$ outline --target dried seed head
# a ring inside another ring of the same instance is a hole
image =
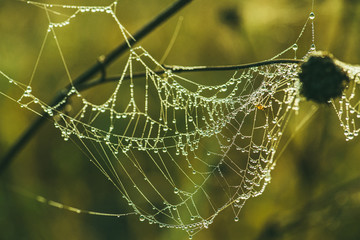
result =
[[[298,76],[302,84],[300,92],[307,100],[311,100],[320,103],[328,103],[329,99],[340,97],[350,80],[348,76],[344,70],[338,65],[336,63],[337,60],[329,53],[323,52],[318,51],[311,54],[307,60],[301,65],[301,70]]]

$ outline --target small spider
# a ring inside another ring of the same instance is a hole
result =
[[[258,110],[263,110],[261,111],[265,110],[265,107],[263,105],[259,104],[257,104],[256,107]]]

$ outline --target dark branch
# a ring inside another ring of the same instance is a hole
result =
[[[303,60],[293,59],[278,59],[274,60],[270,60],[253,63],[248,64],[236,65],[214,66],[190,66],[192,67],[181,66],[163,65],[163,70],[154,71],[156,75],[162,74],[169,70],[173,73],[192,72],[226,71],[229,70],[238,70],[268,65],[279,64],[299,64],[303,63]],[[78,86],[77,90],[80,91],[86,90],[93,87],[103,84],[118,81],[122,76],[113,76],[105,78],[100,78],[94,81],[85,83]],[[146,76],[146,72],[136,73],[132,74],[132,78],[140,78]],[[124,80],[130,79],[130,75],[124,76]]]
[[[101,72],[108,66],[118,58],[129,49],[127,42],[131,45],[135,44],[157,28],[160,25],[175,14],[180,10],[186,5],[193,0],[179,0],[167,9],[161,13],[136,33],[133,36],[134,39],[130,38],[126,41],[120,45],[110,53],[104,57],[73,81],[73,85],[69,85],[64,88],[64,90],[60,91],[57,97],[51,102],[50,106],[56,106],[67,94],[74,85],[76,87],[92,79],[97,73]],[[32,123],[32,124],[23,134],[11,148],[2,159],[0,163],[0,174],[6,169],[12,160],[15,156],[25,145],[43,124],[45,119],[46,113],[42,113],[42,117],[40,117]],[[59,108],[56,110],[60,110],[60,106]]]
[[[193,66],[189,67],[179,66],[164,65],[164,69],[172,70],[172,72],[187,72],[192,71],[190,72],[211,71],[219,71],[234,70],[238,70],[261,66],[277,64],[299,64],[303,62],[303,60],[295,59],[277,59],[273,60],[270,60],[252,63],[239,65],[235,65],[215,66]]]

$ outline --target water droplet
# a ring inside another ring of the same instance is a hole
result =
[[[293,50],[296,51],[298,50],[298,45],[295,43],[292,47]]]
[[[311,51],[315,51],[316,49],[316,48],[315,44],[312,44],[310,49]]]
[[[141,215],[140,214],[139,220],[142,222],[145,220],[145,216]]]
[[[265,180],[266,182],[270,182],[271,181],[271,177],[270,172],[267,172],[265,176]]]
[[[205,220],[203,223],[203,227],[206,229],[208,229],[208,224]]]
[[[309,17],[312,21],[315,17],[315,16],[314,12],[311,12],[309,16]]]
[[[178,194],[179,192],[178,188],[175,188],[174,191],[175,194]]]
[[[234,219],[235,222],[238,222],[239,220],[238,216],[237,218],[236,216]]]

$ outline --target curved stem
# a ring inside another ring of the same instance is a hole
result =
[[[219,71],[234,70],[238,70],[261,66],[277,64],[298,64],[303,63],[303,60],[297,59],[276,59],[274,60],[269,60],[252,63],[247,64],[235,65],[213,66],[193,66],[189,67],[185,66],[180,66],[164,65],[164,69],[172,70],[172,72],[186,72],[193,71],[191,72],[210,71]]]
[[[233,70],[238,70],[268,65],[279,64],[299,64],[303,63],[303,60],[295,59],[277,59],[275,60],[269,60],[246,64],[236,65],[211,66],[185,66],[165,65],[161,66],[164,68],[162,70],[154,71],[155,74],[162,74],[169,70],[173,73],[194,72],[224,71]],[[115,76],[104,78],[102,77],[97,80],[83,84],[79,85],[77,88],[78,91],[83,91],[102,84],[118,81],[121,77],[120,74],[119,76]],[[133,73],[131,76],[133,78],[137,78],[146,77],[146,72],[140,72],[138,73]],[[126,80],[130,79],[130,76],[131,75],[127,75],[122,79]]]

